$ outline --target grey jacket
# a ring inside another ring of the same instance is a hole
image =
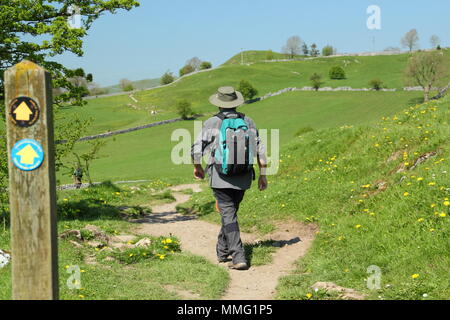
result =
[[[209,177],[209,182],[211,187],[221,189],[228,188],[240,190],[246,190],[250,188],[253,180],[253,172],[238,176],[225,176],[220,174],[214,166],[214,159],[211,155],[212,151],[218,146],[216,144],[219,140],[218,135],[220,131],[221,121],[218,117],[214,116],[205,121],[201,132],[192,147],[191,152],[192,158],[195,164],[201,164],[203,156],[209,155],[207,162],[208,165],[206,170]],[[259,136],[258,131],[254,122],[250,117],[245,116],[245,120],[249,127],[249,131],[250,137],[254,137],[254,143],[253,141],[254,150],[253,154],[257,155],[260,159],[265,159],[265,148]],[[223,112],[226,113],[234,113],[234,111]]]

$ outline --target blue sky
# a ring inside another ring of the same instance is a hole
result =
[[[335,46],[339,53],[372,51],[375,36],[375,50],[380,51],[389,46],[400,47],[400,38],[413,27],[419,31],[421,48],[428,48],[431,35],[435,34],[439,36],[443,46],[450,46],[450,0],[430,0],[426,1],[412,0],[320,0],[315,1],[293,0],[229,0],[225,1],[211,0],[141,0],[141,6],[131,11],[119,11],[116,15],[107,14],[100,18],[89,31],[84,44],[85,55],[81,58],[67,53],[56,59],[70,67],[83,67],[86,71],[94,74],[94,81],[102,85],[116,84],[122,78],[133,80],[159,77],[168,69],[176,74],[189,58],[196,56],[203,60],[211,61],[215,67],[242,50],[269,50],[279,51],[291,35],[298,35],[308,44],[316,42],[320,48],[327,44]],[[368,30],[366,24],[368,17],[366,10],[369,5],[378,5],[381,9],[381,30]]]

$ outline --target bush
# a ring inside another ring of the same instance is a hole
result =
[[[271,50],[270,49],[267,53],[266,57],[267,58],[265,59],[270,61],[274,59],[274,52]]]
[[[182,119],[186,120],[193,115],[193,111],[191,107],[191,103],[184,99],[178,102],[176,108],[178,113]]]
[[[180,69],[179,73],[180,77],[191,73],[195,71],[194,67],[191,65],[186,65],[181,69]]]
[[[310,126],[306,127],[303,127],[298,130],[294,135],[296,137],[298,137],[310,132],[314,131],[315,130],[311,127]]]
[[[250,100],[255,97],[258,93],[258,90],[251,85],[247,80],[241,80],[238,87],[238,91],[241,92],[246,100]]]
[[[312,86],[317,92],[323,83],[321,80],[322,80],[322,76],[316,73],[314,73],[310,78],[311,84],[312,82]]]
[[[369,82],[370,87],[375,90],[378,91],[382,89],[382,85],[383,83],[380,79],[376,78],[378,79],[374,79]]]
[[[167,72],[162,76],[160,81],[161,85],[166,85],[172,83],[175,79],[172,73],[171,72]]]
[[[201,69],[199,70],[205,70],[210,69],[212,68],[212,64],[209,62],[206,61],[202,62],[199,68]]]
[[[329,74],[330,79],[338,80],[346,78],[345,71],[341,66],[335,66],[330,69]]]
[[[326,46],[322,49],[322,55],[325,56],[330,56],[334,54],[335,53],[335,49],[332,46],[328,45]]]

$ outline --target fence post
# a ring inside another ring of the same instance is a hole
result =
[[[41,67],[29,61],[25,60],[5,71],[5,97],[9,174],[9,187],[11,222],[12,280],[12,298],[19,300],[45,300],[58,299],[57,229],[56,220],[56,194],[52,97],[52,86],[50,74]]]

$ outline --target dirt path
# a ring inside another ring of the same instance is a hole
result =
[[[273,262],[268,265],[253,267],[246,271],[230,270],[230,282],[229,287],[222,299],[227,300],[254,300],[258,299],[269,300],[274,298],[274,293],[280,277],[286,275],[295,268],[294,262],[305,254],[313,240],[316,230],[313,226],[303,225],[297,222],[290,221],[279,225],[274,233],[259,239],[256,235],[242,233],[241,237],[244,243],[253,243],[257,240],[275,240],[279,248],[273,255]],[[179,238],[182,244],[182,249],[197,255],[203,256],[213,263],[218,264],[215,252],[216,240],[221,226],[198,220],[193,216],[185,216],[177,213],[175,207],[189,200],[190,195],[176,192],[191,188],[195,192],[201,191],[198,184],[177,186],[170,189],[174,192],[175,202],[152,207],[153,214],[137,222],[143,223],[138,229],[138,233],[159,236],[172,234]]]

